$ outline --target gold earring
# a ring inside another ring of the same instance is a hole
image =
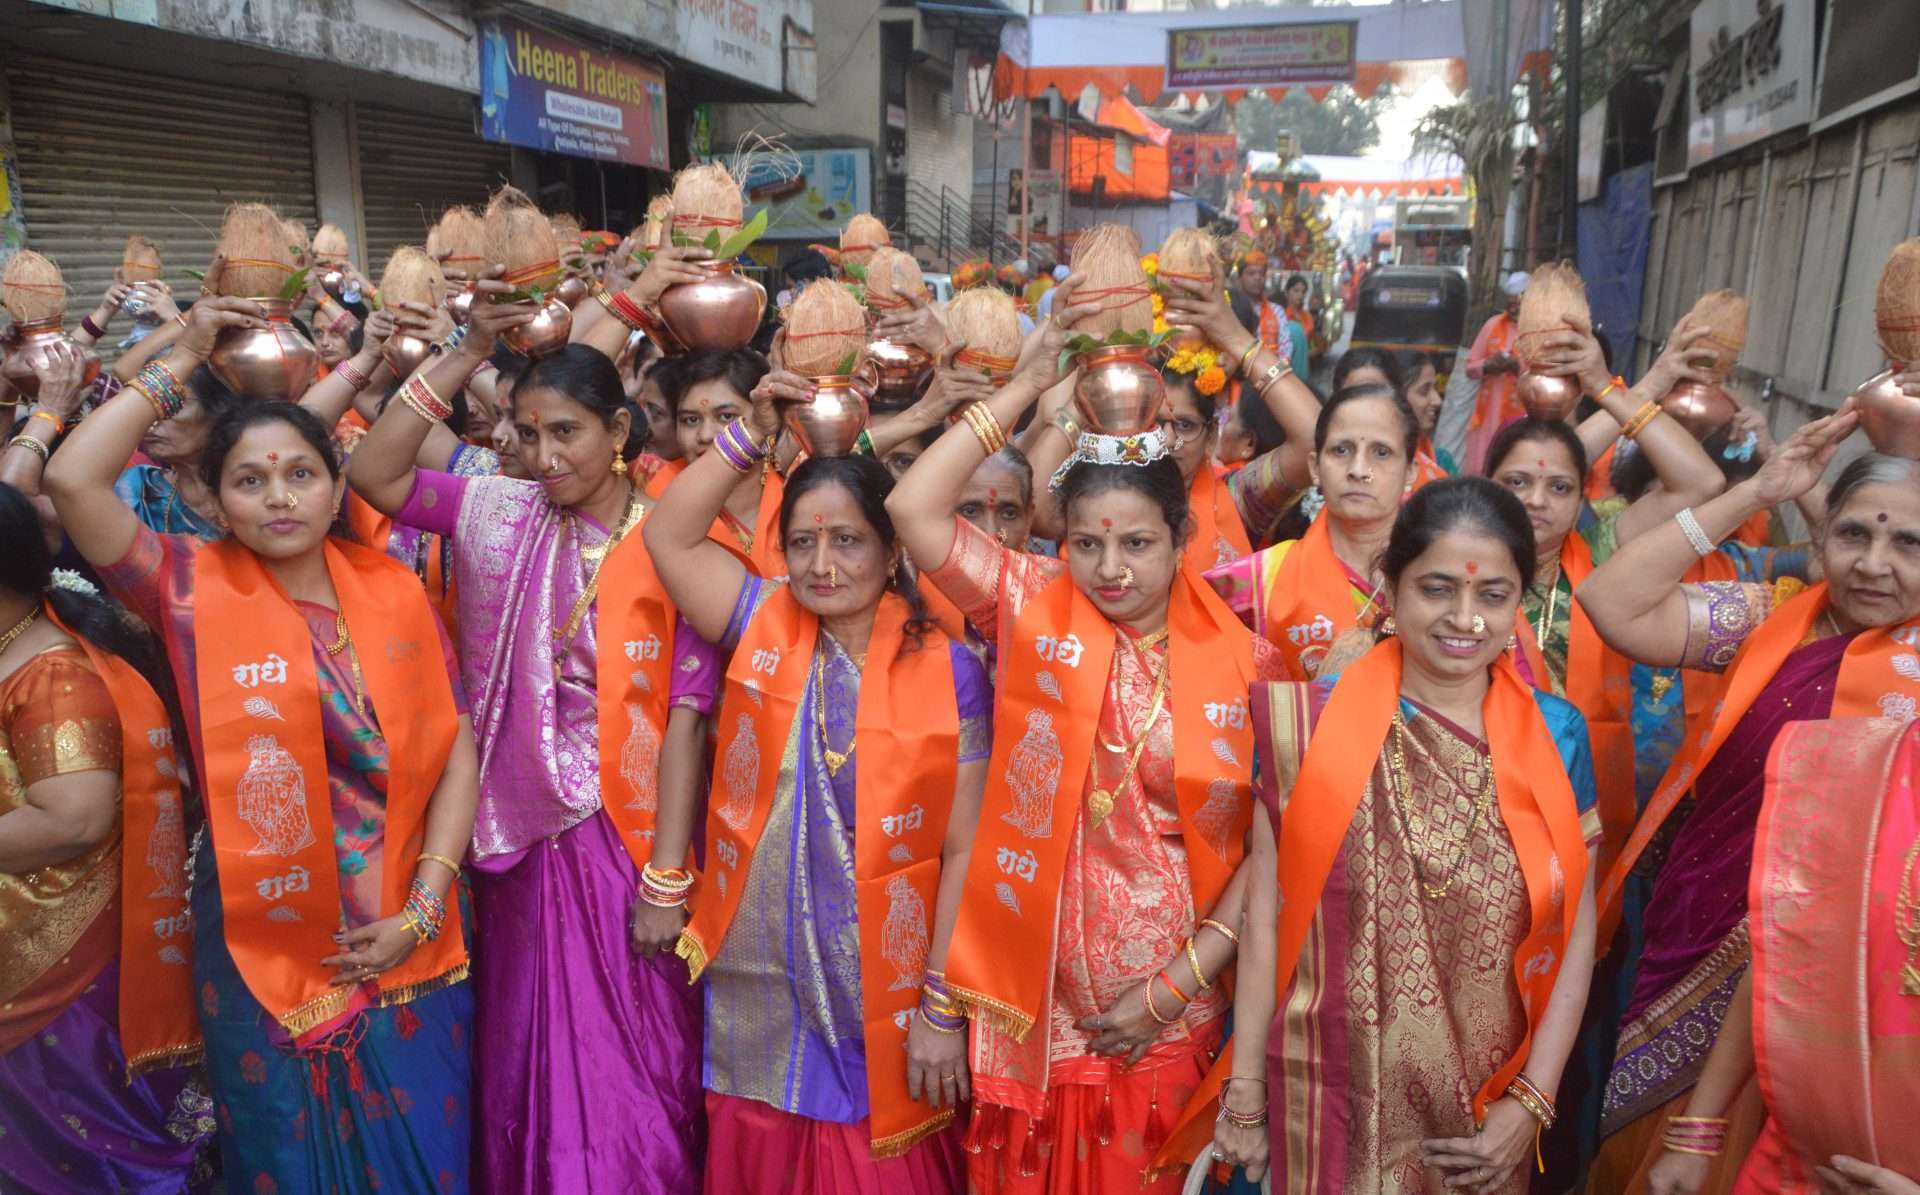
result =
[[[1382,635],[1388,637],[1394,637],[1397,633],[1397,626],[1392,615],[1388,615],[1380,625],[1379,630]]]
[[[1510,652],[1516,649],[1517,645],[1517,633],[1510,633],[1505,650]]]
[[[610,465],[610,472],[617,476],[624,476],[627,471],[627,465],[621,455],[616,451],[611,460]]]

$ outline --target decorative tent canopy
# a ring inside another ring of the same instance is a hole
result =
[[[1259,90],[1276,99],[1299,87],[1318,101],[1335,85],[1350,84],[1362,95],[1373,95],[1385,81],[1408,82],[1438,71],[1456,94],[1465,89],[1467,74],[1465,27],[1461,0],[1396,1],[1388,4],[1344,8],[1224,9],[1199,12],[1038,14],[1003,27],[994,85],[999,99],[1042,96],[1053,87],[1072,100],[1091,88],[1105,96],[1131,95],[1148,104],[1168,101],[1175,95],[1210,95],[1232,101]],[[1170,48],[1179,39],[1199,56],[1170,78]],[[1217,47],[1204,44],[1209,36],[1220,40]]]

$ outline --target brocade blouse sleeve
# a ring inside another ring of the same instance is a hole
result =
[[[100,770],[117,772],[121,769],[122,729],[111,693],[80,651],[54,649],[31,659],[6,681],[0,712],[23,785],[29,786],[46,779],[71,773]]]
[[[415,469],[413,486],[402,509],[394,516],[395,522],[450,537],[456,530],[461,504],[468,481],[468,477],[425,469]]]
[[[1681,586],[1688,608],[1688,633],[1680,664],[1684,667],[1716,672],[1725,671],[1745,640],[1771,613],[1775,607],[1805,587],[1794,579],[1783,579],[1772,584],[1729,581],[1706,582]]]
[[[993,690],[983,664],[963,643],[948,642],[954,678],[959,719],[958,761],[962,763],[989,758],[992,750]]]
[[[984,640],[993,643],[997,639],[999,606],[1004,598],[1014,616],[1065,567],[1062,562],[1024,552],[1011,551],[972,524],[955,517],[955,539],[948,558],[937,568],[922,575],[950,599]]]
[[[683,617],[677,617],[673,642],[674,666],[670,687],[670,706],[687,709],[709,716],[717,706],[724,672],[721,652],[717,647],[700,636]]]

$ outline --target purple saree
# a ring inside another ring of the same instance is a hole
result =
[[[1835,677],[1850,637],[1835,636],[1802,646],[1789,655],[1701,774],[1694,787],[1693,807],[1673,836],[1644,915],[1644,942],[1604,1101],[1602,1135],[1609,1135],[1659,1108],[1695,1084],[1750,957],[1747,927],[1748,888],[1757,821],[1765,793],[1765,766],[1775,738],[1787,722],[1826,719],[1832,707]]]
[[[688,985],[685,964],[669,954],[643,960],[629,945],[628,914],[637,892],[636,869],[601,807],[595,674],[597,613],[590,608],[562,658],[553,658],[555,634],[583,591],[591,567],[580,554],[606,541],[608,529],[549,504],[539,484],[502,478],[469,479],[422,471],[399,522],[452,537],[460,619],[460,652],[480,757],[480,799],[473,844],[475,1014],[475,1189],[502,1193],[680,1191],[698,1186],[705,1138],[700,1071],[700,991]],[[683,625],[675,634],[674,703],[710,713],[720,677],[714,650]]]

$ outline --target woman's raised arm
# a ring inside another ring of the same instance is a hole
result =
[[[709,531],[743,472],[760,467],[781,428],[774,399],[806,400],[812,391],[805,378],[777,370],[765,376],[751,392],[752,412],[724,429],[711,449],[689,464],[667,488],[641,525],[643,540],[669,596],[695,631],[713,644],[722,642],[747,572],[737,557],[708,538]]]
[[[1689,613],[1681,580],[1702,553],[1677,515],[1623,545],[1580,586],[1576,598],[1608,645],[1635,661],[1655,666],[1680,665],[1687,647]],[[1754,514],[1794,499],[1817,484],[1841,442],[1859,422],[1849,405],[1836,414],[1806,423],[1752,476],[1691,512],[1695,531],[1709,552]]]
[[[950,426],[901,478],[887,499],[887,507],[903,545],[918,567],[928,570],[939,568],[950,556],[955,534],[955,507],[969,479],[990,452],[964,417]],[[1041,394],[1061,381],[1060,357],[1067,340],[1066,326],[1095,309],[1091,307],[1059,307],[1070,300],[1079,275],[1063,281],[1055,318],[1042,322],[1030,335],[1013,378],[984,402],[1004,436]],[[1035,461],[1036,488],[1044,483],[1040,463]]]
[[[403,508],[414,487],[416,463],[426,440],[437,429],[450,437],[436,410],[416,411],[404,388],[380,415],[353,454],[346,470],[349,482],[360,497],[382,513],[393,516]],[[491,294],[506,293],[507,285],[491,279],[477,283],[479,296],[472,309],[468,333],[456,350],[442,355],[417,375],[438,402],[457,391],[490,356],[500,332],[531,321],[538,312],[531,304],[497,304],[489,301]]]
[[[301,398],[299,405],[316,415],[329,428],[333,427],[353,405],[357,396],[367,385],[372,375],[382,364],[382,347],[398,326],[395,313],[385,308],[370,313],[364,326],[362,345],[358,353],[312,385]]]
[[[266,328],[265,312],[258,304],[244,299],[208,295],[194,305],[184,332],[158,364],[158,380],[151,392],[139,377],[96,410],[68,435],[46,470],[44,486],[73,544],[91,564],[104,567],[120,561],[132,545],[140,524],[131,510],[117,495],[113,486],[148,430],[160,418],[176,412],[187,397],[186,380],[206,360],[221,329],[232,327]]]

